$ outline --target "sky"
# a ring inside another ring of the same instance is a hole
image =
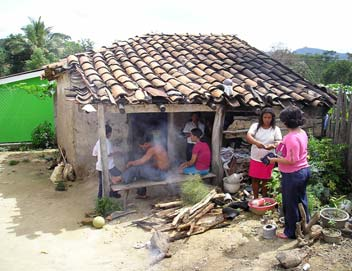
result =
[[[259,49],[265,51],[280,47],[292,50],[304,47],[310,47],[336,51],[341,53],[352,52],[351,18],[352,0],[221,0],[205,0],[201,1],[183,0],[172,1],[168,0],[131,0],[127,1],[113,0],[90,1],[76,0],[43,1],[39,0],[0,0],[0,38],[5,38],[10,34],[21,33],[21,28],[29,23],[29,17],[37,19],[41,16],[46,25],[53,27],[52,31],[66,34],[76,41],[85,38],[93,40],[96,48],[103,46],[110,46],[115,40],[125,40],[148,33],[164,33],[171,34],[175,33],[206,34],[233,34]]]

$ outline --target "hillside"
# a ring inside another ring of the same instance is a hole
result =
[[[325,54],[323,53],[330,50],[327,50],[316,48],[302,47],[304,48],[300,48],[293,51],[294,54]],[[348,57],[346,53],[340,53],[336,52],[337,57],[341,60],[345,60],[349,58]]]

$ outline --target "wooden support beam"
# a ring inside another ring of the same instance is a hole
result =
[[[175,113],[169,113],[168,115],[168,119],[167,144],[167,148],[168,154],[171,164],[174,164],[176,159],[176,152],[177,154],[176,148],[176,144],[175,144],[177,140],[176,138],[175,127],[176,127],[175,122]]]
[[[103,192],[103,196],[108,198],[110,190],[109,178],[108,159],[107,148],[106,139],[105,124],[105,120],[104,105],[100,103],[98,105],[98,130],[100,145],[100,150],[102,166],[102,170]]]
[[[216,181],[215,179],[216,185],[217,185],[221,186],[222,182],[223,174],[223,169],[220,154],[220,150],[222,145],[223,131],[223,127],[225,115],[225,111],[223,106],[219,105],[216,110],[215,116],[212,133],[212,171],[216,176]]]
[[[348,145],[346,167],[347,165],[347,170],[350,177],[352,174],[352,103],[351,98],[352,100],[352,95],[350,95],[349,104],[349,115],[348,122],[347,127],[348,125],[347,138],[346,142]]]

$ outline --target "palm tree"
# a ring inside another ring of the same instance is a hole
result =
[[[26,25],[25,27],[21,28],[24,33],[27,40],[33,50],[36,48],[41,48],[50,51],[54,42],[57,45],[58,42],[62,42],[70,40],[70,36],[60,33],[52,33],[52,27],[46,27],[44,22],[42,21],[40,16],[38,20],[32,19],[34,18],[29,18],[30,24]]]

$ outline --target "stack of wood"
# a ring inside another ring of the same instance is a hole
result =
[[[169,241],[174,241],[194,235],[202,233],[213,228],[223,227],[229,225],[228,223],[224,223],[225,219],[222,213],[222,208],[218,208],[215,203],[211,201],[215,199],[222,200],[224,199],[224,194],[217,193],[215,189],[207,194],[203,199],[193,206],[183,206],[183,201],[178,201],[156,204],[155,206],[156,210],[154,214],[140,220],[131,222],[147,230],[154,230],[162,232],[169,232]]]

